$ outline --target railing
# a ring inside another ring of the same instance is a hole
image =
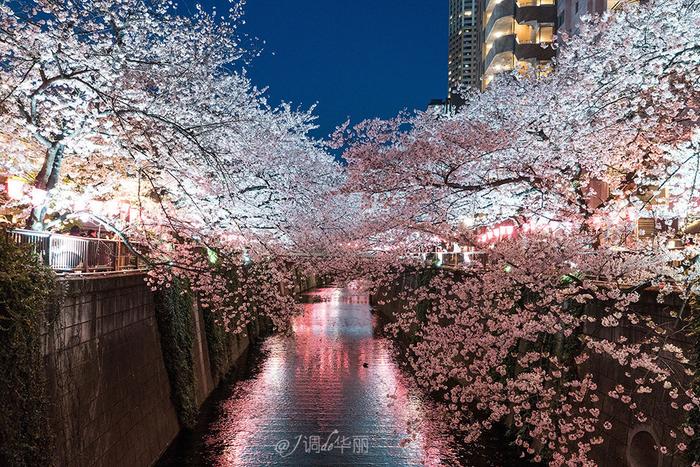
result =
[[[24,230],[13,230],[9,233],[17,243],[31,245],[34,251],[44,264],[59,272],[72,273],[100,272],[133,270],[145,267],[142,258],[135,254],[122,241],[64,235]]]
[[[483,263],[486,258],[485,252],[481,251],[460,252],[434,251],[421,253],[419,256],[424,263],[434,264],[440,267],[451,268],[458,267],[462,265],[474,263]]]

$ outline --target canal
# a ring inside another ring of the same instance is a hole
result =
[[[222,389],[205,410],[199,427],[192,433],[182,436],[166,453],[158,465],[283,466],[312,466],[369,465],[376,466],[501,465],[499,449],[483,449],[477,453],[465,453],[436,415],[439,407],[419,395],[393,357],[390,342],[377,334],[367,295],[345,289],[327,288],[308,293],[304,313],[293,319],[292,333],[269,337],[251,357],[250,368],[237,381]]]

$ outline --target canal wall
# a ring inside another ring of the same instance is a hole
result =
[[[628,371],[603,354],[590,353],[590,358],[578,368],[581,374],[589,373],[595,375],[601,402],[601,419],[612,421],[612,429],[606,433],[605,442],[593,450],[593,457],[603,466],[658,467],[683,467],[688,465],[688,460],[674,448],[679,440],[671,437],[670,432],[682,433],[681,425],[686,422],[687,412],[682,409],[672,410],[670,397],[666,391],[656,390],[648,394],[636,394],[635,398],[640,409],[648,417],[644,423],[638,421],[622,401],[609,397],[601,397],[612,391],[619,382],[627,380],[624,373]],[[675,314],[684,304],[677,294],[666,295],[659,301],[657,290],[645,290],[640,293],[639,301],[629,307],[640,317],[648,318],[666,331],[665,343],[681,348],[687,355],[692,356],[696,338],[688,333],[677,333],[675,327],[678,321]],[[583,334],[599,339],[616,341],[623,335],[629,344],[639,343],[647,333],[643,329],[644,323],[634,327],[626,320],[621,321],[621,325],[614,327],[605,327],[598,321],[584,325]],[[683,367],[669,354],[665,360],[677,377],[684,377]],[[599,305],[590,302],[586,307],[586,314],[595,315],[599,313]],[[662,455],[655,449],[654,445],[667,447],[672,454]],[[691,380],[687,376],[684,386],[688,386]]]
[[[681,433],[679,428],[685,421],[686,412],[682,410],[672,410],[669,397],[664,391],[657,391],[641,396],[637,396],[639,408],[647,415],[647,420],[641,424],[621,401],[602,396],[612,390],[619,381],[626,380],[624,369],[604,355],[591,353],[590,359],[578,368],[581,374],[590,373],[595,375],[601,402],[601,420],[612,420],[613,427],[606,435],[604,444],[595,447],[592,456],[601,467],[678,467],[687,466],[688,462],[681,452],[662,456],[653,446],[667,446],[671,452],[677,441],[668,434],[672,429]],[[676,320],[674,312],[681,308],[682,302],[677,295],[672,294],[659,301],[657,291],[647,290],[640,293],[640,300],[631,306],[640,316],[649,317],[657,324],[669,331],[668,343],[683,349],[692,356],[696,338],[688,334],[673,333]],[[380,288],[369,299],[381,322],[393,322],[396,314],[407,304],[398,298],[404,292],[409,292],[426,283],[432,277],[431,270],[405,273],[393,284]],[[624,335],[630,344],[638,343],[645,333],[638,327],[631,326],[625,319],[626,324],[611,328],[602,326],[599,322],[586,324],[583,329],[584,334],[600,339],[615,340]],[[413,335],[400,334],[398,345],[405,350],[417,338]],[[595,303],[588,303],[586,313],[594,315],[600,307]]]
[[[159,328],[155,295],[145,283],[143,273],[98,276],[69,276],[59,280],[62,298],[53,323],[42,332],[42,347],[47,375],[51,423],[55,441],[54,464],[60,466],[150,466],[156,461],[180,431],[182,425],[175,402],[174,385],[166,367],[168,363]],[[194,390],[194,403],[199,407],[246,352],[251,343],[270,331],[271,324],[262,320],[250,324],[245,335],[224,334],[219,337],[222,350],[214,366],[211,360],[207,331],[213,328],[205,322],[204,314],[195,305],[190,308],[191,368]],[[301,290],[313,285],[313,280],[305,280],[296,286]]]

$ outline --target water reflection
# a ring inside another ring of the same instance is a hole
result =
[[[373,335],[373,318],[370,312],[367,295],[339,289],[320,289],[311,296],[314,302],[306,305],[304,313],[295,319],[291,335],[271,337],[264,345],[266,355],[255,378],[237,384],[231,397],[223,403],[222,417],[214,425],[207,442],[208,452],[213,455],[212,463],[219,465],[248,466],[273,465],[458,465],[446,428],[428,420],[436,408],[419,398],[409,385],[392,358],[388,342]]]

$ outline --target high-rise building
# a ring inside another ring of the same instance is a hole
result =
[[[482,66],[481,88],[485,89],[496,74],[514,70],[529,70],[536,71],[548,64],[555,54],[555,49],[548,46],[554,39],[557,20],[557,11],[554,0],[482,0],[481,33],[483,40],[481,48]]]
[[[461,86],[481,87],[480,79],[481,75],[480,66],[481,59],[480,44],[480,24],[479,7],[481,0],[449,0],[449,44],[448,67],[449,95],[454,96]]]
[[[572,35],[578,34],[578,29],[581,19],[585,15],[598,15],[610,10],[614,10],[626,3],[635,3],[637,0],[557,0],[557,15],[558,13],[557,28],[558,32],[563,32]]]

